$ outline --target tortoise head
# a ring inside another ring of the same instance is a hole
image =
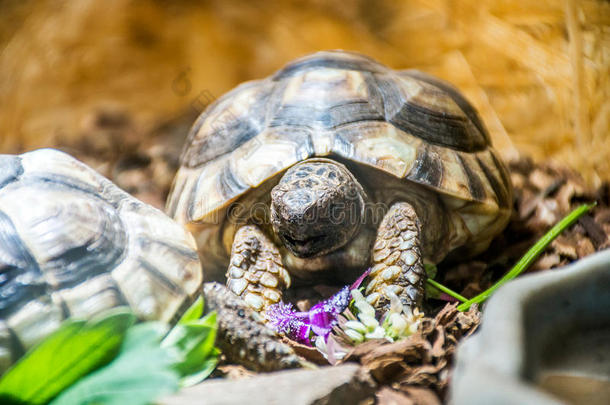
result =
[[[308,159],[290,168],[271,192],[271,219],[274,231],[287,248],[296,256],[302,258],[319,256],[341,248],[354,237],[360,226],[363,217],[365,196],[364,190],[347,168],[338,162],[327,159]]]

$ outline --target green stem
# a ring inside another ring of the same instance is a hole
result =
[[[518,261],[516,265],[497,282],[491,287],[485,291],[458,306],[458,310],[463,311],[467,311],[472,304],[484,302],[495,290],[508,281],[516,277],[530,266],[545,249],[558,235],[575,222],[584,214],[593,208],[597,203],[591,204],[584,204],[575,209],[553,227],[527,251],[525,255]]]
[[[434,287],[443,292],[453,297],[462,302],[466,302],[469,300],[468,299],[456,292],[433,280],[429,278],[427,278],[427,282]]]

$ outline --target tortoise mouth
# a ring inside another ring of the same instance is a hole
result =
[[[288,248],[298,257],[309,257],[314,256],[322,251],[328,239],[328,235],[318,235],[307,237],[292,237],[286,233],[281,233],[280,236]]]

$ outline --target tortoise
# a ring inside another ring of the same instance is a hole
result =
[[[193,238],[184,228],[160,211],[137,200],[81,162],[60,151],[49,149],[43,149],[19,155],[0,155],[0,373],[31,347],[58,328],[62,320],[69,317],[88,319],[112,307],[128,305],[139,318],[145,320],[155,319],[170,322],[183,312],[200,291],[203,277]]]
[[[243,83],[208,107],[195,122],[189,134],[165,210],[194,234],[207,280],[226,280],[226,286],[259,312],[280,301],[286,287],[317,282],[349,283],[371,265],[366,298],[380,309],[388,304],[390,294],[397,294],[405,306],[419,306],[423,296],[424,262],[437,263],[446,258],[481,253],[507,224],[511,212],[512,190],[507,170],[492,147],[487,130],[472,105],[450,84],[416,70],[395,71],[363,55],[341,51],[324,51],[295,60],[266,79]]]

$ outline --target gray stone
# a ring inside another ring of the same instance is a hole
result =
[[[341,366],[331,367],[325,367],[313,370],[290,370],[258,375],[254,377],[234,380],[210,380],[193,387],[188,388],[170,397],[163,399],[159,404],[166,405],[186,405],[195,404],[218,405],[287,405],[356,404],[368,398],[374,398],[375,384],[368,375],[363,373],[357,364],[346,364]]]
[[[569,403],[571,399],[580,403],[605,403],[610,396],[610,250],[605,250],[564,268],[519,278],[498,290],[484,309],[481,330],[458,347],[456,366],[450,390],[450,403],[457,405],[493,404],[498,405],[532,404],[553,405]],[[551,386],[544,382],[558,377],[553,389],[558,397],[545,390]]]

